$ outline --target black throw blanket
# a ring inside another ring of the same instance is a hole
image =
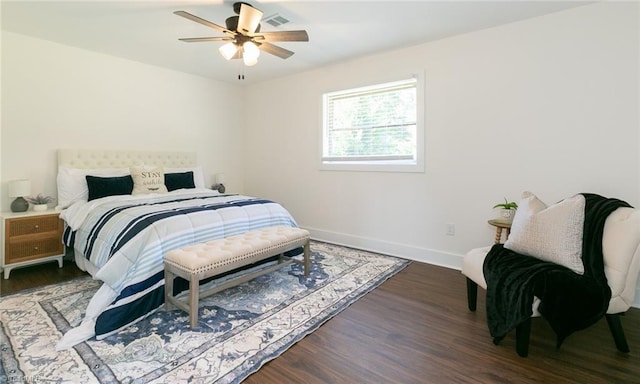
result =
[[[585,274],[580,275],[563,266],[516,253],[498,244],[494,245],[485,258],[483,270],[487,285],[486,301],[487,309],[487,320],[490,332],[496,344],[511,330],[531,316],[534,295],[541,300],[539,311],[547,320],[557,335],[557,348],[572,333],[590,326],[603,317],[607,310],[611,294],[604,271],[602,248],[602,240],[604,225],[608,215],[620,207],[631,207],[626,202],[593,194],[582,194],[585,198],[585,213],[582,246],[582,257]]]

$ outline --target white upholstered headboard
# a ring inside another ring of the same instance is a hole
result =
[[[197,165],[197,154],[193,152],[167,151],[121,150],[60,149],[57,152],[58,167],[57,184],[58,208],[64,209],[77,201],[87,201],[89,192],[85,178],[90,171],[93,175],[106,176],[121,176],[129,173],[129,168],[133,166],[162,166],[165,171],[169,169],[180,172],[193,171],[194,183],[198,188],[205,188],[205,183],[201,167]],[[102,169],[107,173],[100,173]]]
[[[129,167],[142,164],[176,168],[197,166],[197,154],[193,152],[169,151],[120,150],[66,149],[59,149],[57,152],[58,167],[64,167],[84,169]]]

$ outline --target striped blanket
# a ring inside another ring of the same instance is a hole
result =
[[[102,281],[113,291],[116,298],[103,309],[95,321],[95,334],[100,339],[146,316],[164,303],[163,256],[167,251],[200,242],[239,234],[255,229],[277,225],[297,226],[295,221],[284,207],[271,201],[243,196],[221,195],[216,192],[199,189],[187,193],[183,190],[161,195],[127,196],[113,196],[70,207],[61,214],[68,226],[64,239],[67,246],[73,248],[77,258],[82,257],[89,261],[91,268],[87,268],[96,278]]]

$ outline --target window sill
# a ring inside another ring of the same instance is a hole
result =
[[[344,163],[337,162],[333,163],[321,163],[319,169],[322,171],[346,171],[369,172],[395,172],[402,173],[400,172],[413,173],[422,173],[425,171],[424,164],[412,164],[390,163],[370,164],[372,163]]]

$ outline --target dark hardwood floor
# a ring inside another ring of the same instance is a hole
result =
[[[65,258],[63,268],[58,268],[57,261],[50,262],[11,270],[9,279],[4,279],[3,275],[0,284],[0,297],[19,291],[32,288],[56,283],[72,279],[78,277],[88,275],[88,274],[78,269],[72,260]]]
[[[631,353],[625,354],[617,351],[604,318],[588,329],[572,334],[557,351],[554,334],[543,318],[533,320],[529,358],[520,358],[515,351],[515,331],[508,335],[498,347],[493,344],[486,325],[484,306],[484,292],[479,289],[478,310],[474,313],[467,310],[465,277],[458,271],[415,262],[352,305],[246,379],[245,383],[515,383],[640,383],[640,309],[632,308],[622,320]],[[10,279],[1,281],[2,295],[83,275],[71,262],[66,262],[62,270],[53,263],[12,271]]]

